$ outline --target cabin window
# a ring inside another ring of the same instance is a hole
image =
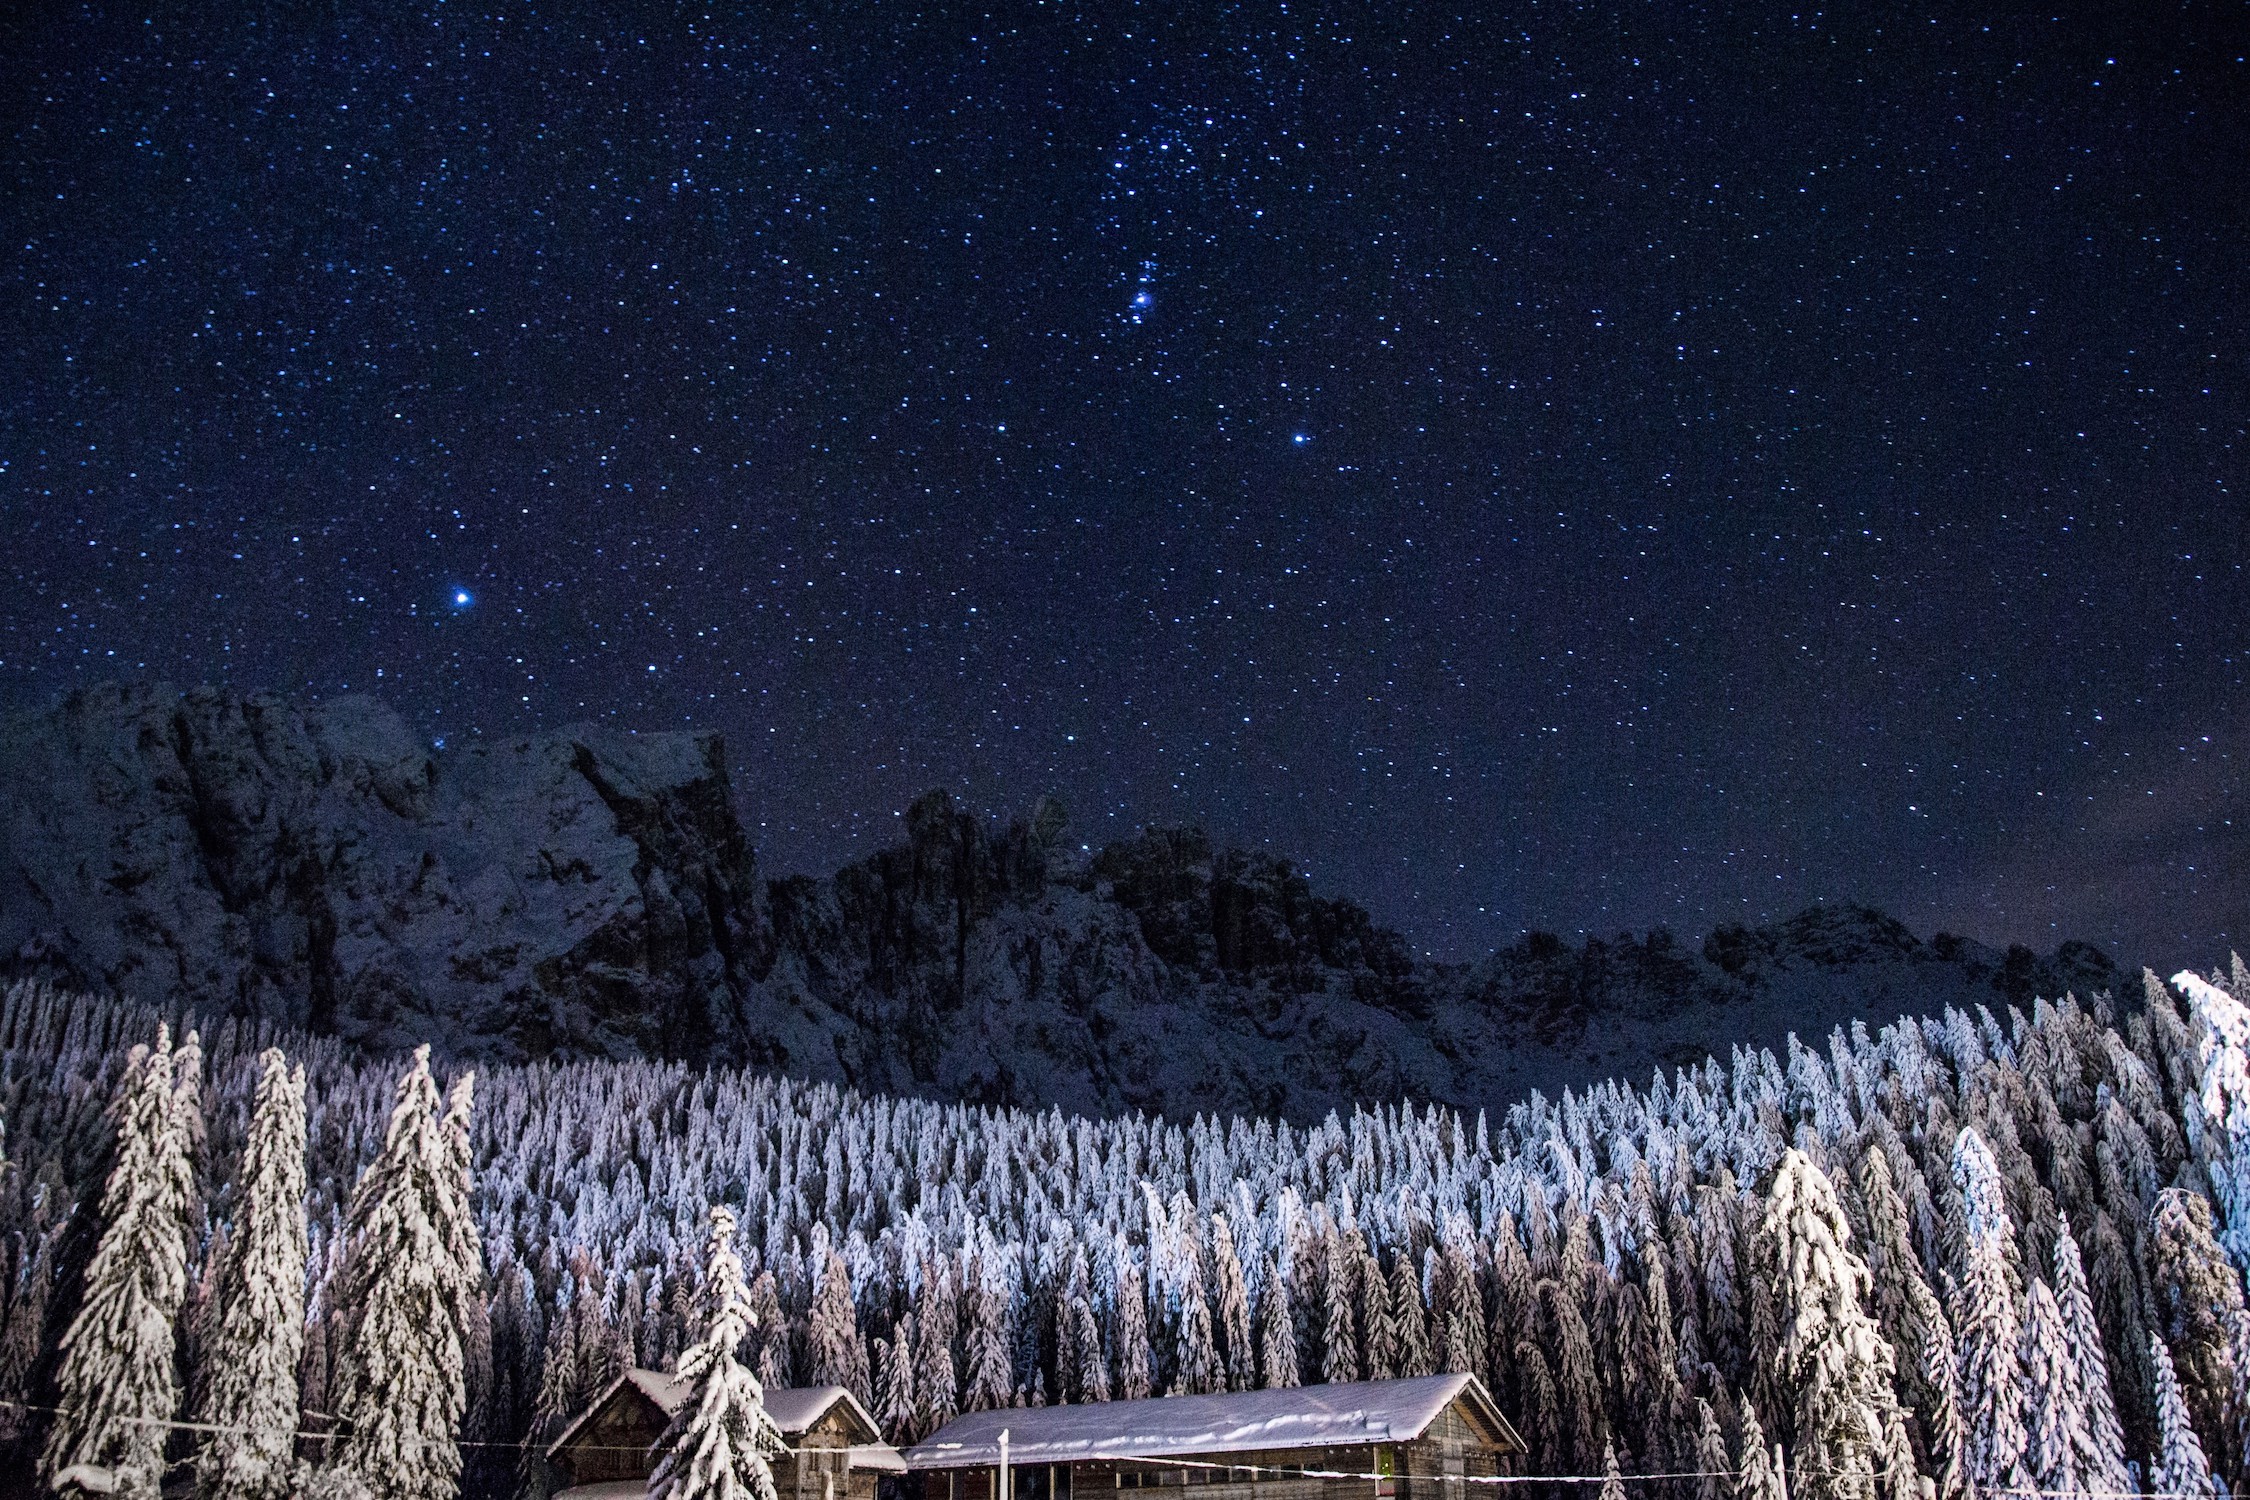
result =
[[[1379,1477],[1375,1480],[1374,1493],[1385,1500],[1396,1495],[1396,1462],[1395,1449],[1387,1445],[1378,1445],[1373,1450],[1373,1470]]]

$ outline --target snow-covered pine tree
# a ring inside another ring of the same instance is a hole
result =
[[[858,1328],[850,1272],[842,1257],[831,1248],[824,1253],[815,1301],[810,1312],[807,1334],[809,1374],[813,1384],[843,1386],[864,1402],[872,1400],[871,1378],[865,1345]]]
[[[1744,1404],[1739,1451],[1732,1500],[1789,1500],[1781,1449],[1778,1444],[1769,1448],[1754,1407]]]
[[[1242,1267],[1234,1246],[1234,1238],[1224,1215],[1212,1219],[1212,1256],[1216,1286],[1215,1321],[1224,1365],[1227,1390],[1240,1391],[1254,1388],[1256,1363],[1248,1297]]]
[[[1147,1398],[1153,1390],[1153,1360],[1147,1321],[1147,1305],[1140,1268],[1128,1259],[1118,1266],[1116,1278],[1116,1305],[1114,1309],[1114,1354],[1118,1373],[1113,1388],[1117,1399],[1130,1400]]]
[[[2159,1192],[2151,1215],[2148,1242],[2149,1279],[2167,1347],[2212,1470],[2223,1479],[2241,1477],[2244,1405],[2240,1388],[2242,1375],[2233,1354],[2236,1321],[2245,1311],[2241,1276],[2214,1236],[2210,1203],[2202,1194],[2174,1186]]]
[[[2023,1466],[2027,1441],[2020,1362],[2021,1325],[2009,1272],[2014,1240],[1999,1171],[1981,1135],[1972,1127],[1959,1132],[1953,1153],[1952,1178],[1960,1197],[1962,1217],[1961,1271],[1952,1321],[1957,1345],[1965,1454],[1970,1481],[1978,1490],[2032,1488],[2032,1477]]]
[[[2217,1489],[2205,1454],[2192,1422],[2170,1354],[2160,1337],[2152,1334],[2150,1340],[2160,1448],[2152,1463],[2151,1480],[2155,1494],[2175,1500],[2224,1500],[2224,1491]]]
[[[2093,1486],[2084,1458],[2093,1445],[2078,1363],[2068,1344],[2068,1332],[2059,1307],[2047,1285],[2035,1279],[2029,1283],[2028,1312],[2024,1326],[2021,1365],[2025,1383],[2027,1426],[2026,1466],[2040,1490],[2061,1495],[2086,1495]]]
[[[2219,1238],[2239,1269],[2250,1270],[2250,1010],[2218,986],[2187,970],[2174,975],[2171,983],[2186,996],[2193,1014],[2203,1023],[2198,1042],[2201,1111],[2187,1110],[2186,1118],[2222,1215]]]
[[[210,1427],[197,1458],[198,1492],[208,1500],[284,1500],[295,1492],[298,1368],[303,1355],[307,1256],[305,1075],[276,1048],[263,1052],[247,1142],[240,1169],[237,1225],[221,1273],[198,1420]]]
[[[2061,1218],[2054,1251],[2054,1294],[2065,1324],[2067,1344],[2079,1366],[2079,1384],[2086,1400],[2086,1445],[2081,1461],[2093,1490],[2110,1495],[2128,1490],[2125,1443],[2111,1387],[2103,1337],[2095,1313],[2091,1293],[2068,1216]]]
[[[1625,1500],[1625,1490],[1614,1443],[1607,1443],[1605,1447],[1603,1462],[1603,1480],[1599,1490],[1599,1500]]]
[[[1225,1376],[1213,1338],[1210,1308],[1199,1277],[1186,1278],[1181,1286],[1172,1385],[1168,1394],[1205,1394],[1225,1389]]]
[[[579,1329],[591,1320],[578,1314],[578,1302],[592,1295],[581,1280],[569,1303],[550,1309],[539,1374],[534,1392],[529,1444],[522,1458],[527,1477],[541,1467],[545,1443],[556,1437],[582,1407]]]
[[[1596,1461],[1599,1450],[1609,1439],[1606,1411],[1595,1366],[1590,1335],[1575,1298],[1561,1281],[1550,1280],[1540,1283],[1540,1301],[1546,1346],[1553,1351],[1555,1383],[1567,1445],[1566,1468],[1557,1471],[1583,1473]]]
[[[932,1432],[956,1416],[959,1405],[959,1382],[953,1350],[957,1327],[959,1302],[951,1260],[934,1256],[925,1261],[915,1324],[914,1358],[919,1431]],[[753,1286],[753,1302],[757,1306],[757,1291]],[[1102,1389],[1107,1389],[1106,1371]]]
[[[17,1272],[4,1330],[0,1332],[0,1460],[15,1461],[14,1447],[25,1439],[32,1379],[41,1351],[41,1339],[47,1316],[48,1296],[53,1277],[55,1231],[39,1233],[35,1224],[26,1230],[27,1243],[19,1246]],[[27,1456],[22,1466],[31,1467]]]
[[[1935,1493],[1934,1500],[1961,1500],[1967,1485],[1965,1442],[1959,1402],[1958,1361],[1950,1326],[1934,1292],[1918,1277],[1909,1287],[1908,1319],[1917,1345],[1917,1415],[1921,1448]]]
[[[913,1331],[911,1313],[894,1330],[894,1338],[874,1340],[874,1364],[878,1403],[874,1413],[885,1435],[889,1440],[902,1445],[911,1442],[918,1434],[916,1430],[917,1415],[912,1366]]]
[[[468,1272],[456,1263],[459,1183],[438,1115],[439,1102],[423,1045],[398,1083],[383,1146],[354,1189],[348,1220],[349,1247],[342,1298],[348,1326],[331,1383],[331,1400],[341,1433],[332,1458],[338,1485],[355,1484],[381,1500],[452,1500],[460,1473],[459,1427],[467,1399],[460,1289]]]
[[[1870,1290],[1867,1268],[1850,1249],[1850,1232],[1829,1180],[1801,1151],[1785,1149],[1769,1190],[1761,1236],[1777,1292],[1781,1387],[1794,1395],[1799,1489],[1805,1500],[1875,1500],[1876,1496],[1912,1497],[1914,1476],[1892,1462],[1897,1416],[1892,1352],[1865,1307]]]
[[[762,1389],[786,1388],[789,1383],[789,1332],[780,1302],[776,1280],[771,1269],[762,1269],[750,1284],[749,1294],[751,1313],[755,1330],[755,1371]],[[950,1362],[948,1355],[946,1392],[949,1400],[953,1391]]]
[[[1277,1258],[1269,1259],[1257,1310],[1261,1384],[1264,1389],[1293,1388],[1301,1383],[1292,1316],[1287,1291]]]
[[[1322,1279],[1321,1379],[1327,1384],[1350,1383],[1359,1379],[1358,1347],[1352,1317],[1353,1286],[1359,1266],[1344,1237],[1331,1233],[1324,1246],[1325,1273]]]
[[[768,1456],[782,1448],[782,1438],[763,1406],[763,1392],[755,1375],[735,1358],[735,1351],[750,1330],[752,1313],[741,1260],[732,1246],[737,1223],[730,1209],[716,1204],[710,1210],[702,1295],[698,1298],[696,1340],[680,1355],[677,1376],[690,1384],[689,1395],[651,1451],[656,1461],[648,1486],[648,1500],[777,1500]]]
[[[1008,1406],[1013,1390],[1012,1366],[1008,1351],[1005,1304],[998,1293],[973,1278],[962,1294],[971,1311],[965,1348],[965,1387],[962,1394],[962,1409],[968,1413]]]
[[[1102,1347],[1099,1324],[1083,1290],[1068,1301],[1058,1333],[1058,1364],[1066,1399],[1084,1403],[1108,1402],[1110,1390],[1106,1355]]]
[[[1391,1315],[1389,1284],[1379,1261],[1370,1251],[1365,1254],[1356,1279],[1360,1298],[1359,1313],[1363,1349],[1362,1376],[1370,1380],[1395,1379],[1397,1359],[1397,1328]]]
[[[480,1432],[487,1417],[492,1380],[491,1339],[480,1233],[473,1206],[474,1164],[470,1132],[474,1105],[475,1071],[466,1069],[451,1083],[438,1130],[444,1167],[440,1176],[443,1237],[447,1246],[454,1314],[463,1339],[464,1426],[471,1437]],[[616,1356],[620,1368],[632,1361],[632,1340],[621,1324]]]
[[[1730,1500],[1732,1467],[1720,1422],[1710,1402],[1698,1396],[1693,1402],[1696,1424],[1692,1453],[1692,1467],[1697,1476],[1692,1487],[1693,1500]]]
[[[1513,1360],[1522,1430],[1529,1452],[1527,1456],[1530,1473],[1556,1473],[1564,1470],[1567,1439],[1563,1431],[1560,1403],[1549,1365],[1536,1340],[1524,1335],[1515,1344]]]
[[[164,1443],[181,1396],[175,1371],[176,1317],[187,1286],[186,1218],[193,1189],[187,1122],[175,1094],[174,1055],[167,1029],[159,1026],[155,1048],[135,1047],[112,1111],[117,1136],[114,1160],[101,1199],[102,1233],[85,1274],[83,1299],[61,1343],[58,1410],[45,1453],[55,1489],[96,1491],[149,1500],[159,1493]]]
[[[1393,1351],[1393,1373],[1400,1378],[1432,1374],[1429,1334],[1419,1282],[1413,1271],[1414,1256],[1403,1248],[1394,1256],[1388,1305]]]

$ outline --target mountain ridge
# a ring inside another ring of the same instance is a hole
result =
[[[873,1089],[981,1103],[1309,1118],[1373,1098],[1487,1107],[1559,1087],[1901,1014],[2117,988],[2121,971],[2090,944],[2000,951],[1945,934],[1927,941],[1870,908],[1834,904],[1760,927],[1724,926],[1693,947],[1664,930],[1573,943],[1541,932],[1467,963],[1426,960],[1352,901],[1320,896],[1286,859],[1217,845],[1199,829],[1150,829],[1095,849],[1070,843],[1061,805],[1043,797],[1028,817],[992,825],[930,792],[907,808],[905,841],[827,875],[762,876],[715,732],[632,733],[583,726],[435,751],[384,703],[361,695],[320,701],[122,682],[86,689],[0,726],[0,966],[72,986],[275,1020],[378,1049],[429,1039],[464,1057],[664,1056],[741,1063]]]

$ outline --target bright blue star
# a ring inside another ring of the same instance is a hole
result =
[[[1310,434],[1302,432],[1293,433],[1291,440],[1293,444],[1301,446],[1310,443]]]
[[[456,611],[465,610],[471,607],[475,602],[472,594],[464,588],[455,588],[450,596],[450,604]]]

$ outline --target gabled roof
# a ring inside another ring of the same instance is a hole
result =
[[[862,1435],[880,1445],[880,1428],[859,1401],[844,1386],[827,1386],[770,1389],[764,1392],[764,1407],[784,1439],[801,1436],[842,1402],[862,1428]],[[664,1372],[635,1367],[616,1378],[548,1445],[546,1452],[550,1457],[563,1447],[628,1384],[655,1405],[667,1419],[677,1415],[692,1393],[691,1383]]]
[[[1521,1451],[1524,1446],[1477,1379],[1465,1374],[1038,1408],[1005,1408],[963,1415],[904,1452],[912,1470],[989,1466],[997,1463],[999,1432],[1009,1430],[1011,1465],[1115,1458],[1179,1457],[1409,1441],[1421,1436],[1447,1407],[1465,1400],[1486,1428],[1499,1435],[1502,1451]]]

